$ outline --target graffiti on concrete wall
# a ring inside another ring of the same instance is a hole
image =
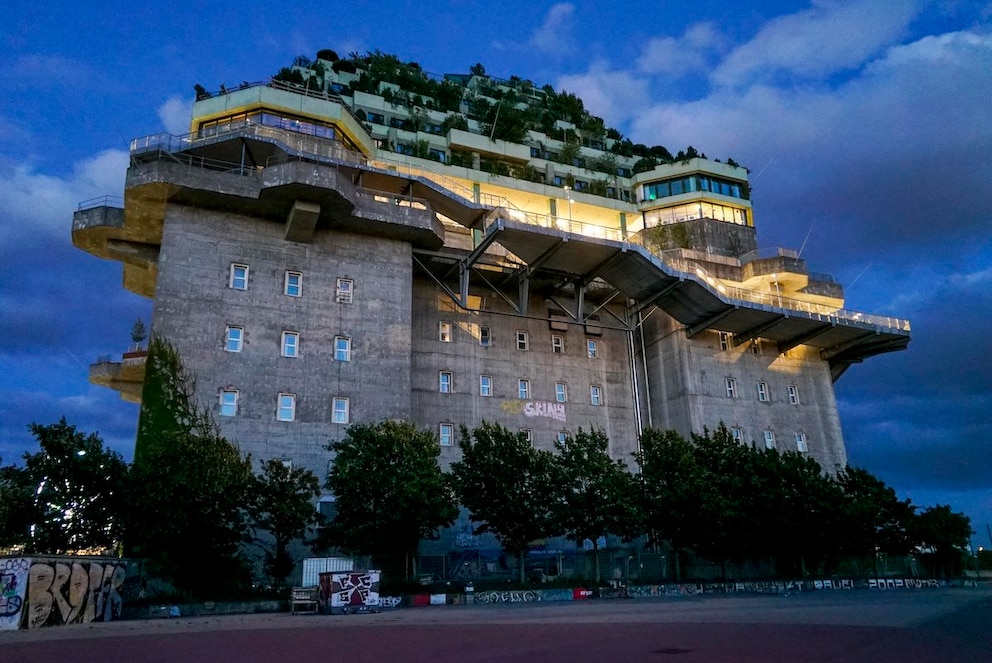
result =
[[[35,559],[31,564],[28,575],[27,600],[27,628],[36,628],[44,626],[107,621],[119,618],[122,605],[121,589],[127,574],[126,562],[122,561],[42,560]]]
[[[0,630],[18,629],[22,614],[22,610],[26,597],[27,579],[31,560],[23,558],[7,558],[0,563]]]
[[[366,571],[321,573],[319,577],[318,597],[323,605],[329,605],[332,611],[338,610],[348,612],[360,609],[378,608],[380,604],[379,587],[381,572],[376,569]]]
[[[541,597],[537,592],[529,590],[525,591],[503,591],[492,590],[475,593],[475,599],[476,603],[488,604],[507,603],[532,602],[541,601]]]

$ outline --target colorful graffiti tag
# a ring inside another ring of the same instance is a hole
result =
[[[49,559],[7,558],[0,561],[0,629],[34,628],[75,623],[87,623],[97,621],[109,621],[119,618],[123,602],[121,593],[127,574],[127,562],[123,560],[92,560],[64,558]]]

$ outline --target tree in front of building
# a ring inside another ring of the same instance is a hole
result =
[[[924,509],[918,513],[912,527],[912,533],[921,550],[926,551],[925,556],[931,558],[935,575],[949,577],[961,573],[965,552],[969,546],[970,539],[973,533],[970,518],[963,514],[952,511],[950,505],[936,505]]]
[[[212,598],[239,591],[250,582],[242,544],[248,530],[246,511],[253,476],[250,459],[244,457],[236,445],[221,436],[209,410],[199,407],[195,398],[195,378],[185,367],[177,350],[163,338],[151,338],[135,454],[128,498],[129,524],[125,540],[128,554],[146,559],[153,572],[170,579],[178,590],[194,596]]]
[[[104,447],[102,439],[96,434],[85,434],[66,422],[64,416],[58,423],[49,425],[31,424],[29,428],[39,443],[40,452],[24,454],[22,467],[9,466],[0,470],[0,489],[4,494],[3,518],[3,539],[12,544],[24,545],[28,552],[63,554],[83,550],[105,550],[115,548],[120,542],[123,496],[127,475],[127,465],[118,454]]]
[[[282,588],[295,565],[295,561],[288,551],[292,541],[305,538],[309,528],[318,524],[320,517],[312,502],[320,495],[319,480],[312,472],[304,468],[293,467],[276,458],[262,463],[261,472],[254,477],[249,492],[248,511],[255,534],[255,542],[263,551],[263,570],[277,588]],[[258,536],[264,532],[268,536]]]
[[[484,423],[470,433],[463,427],[460,444],[463,458],[452,465],[452,477],[457,495],[475,523],[475,534],[490,532],[497,538],[506,552],[518,558],[519,579],[522,584],[526,581],[524,558],[531,541],[559,534],[555,527],[555,492],[552,479],[552,456],[550,452],[534,448],[523,433],[514,433],[499,424]]]
[[[439,529],[451,525],[458,513],[449,483],[438,462],[440,447],[435,434],[418,428],[410,422],[386,420],[376,423],[349,426],[344,438],[327,445],[336,456],[325,486],[334,497],[336,514],[322,533],[322,542],[352,554],[369,555],[380,561],[394,559],[396,555],[416,556],[421,539],[436,536]]]
[[[598,585],[601,577],[599,553],[599,539],[609,534],[630,538],[637,536],[639,525],[639,512],[637,508],[637,485],[623,461],[612,459],[608,453],[609,441],[605,433],[598,429],[586,431],[581,428],[564,442],[555,441],[556,452],[552,464],[556,529],[562,531],[568,539],[580,544],[587,540],[592,542],[595,561],[595,579]]]
[[[908,499],[900,500],[895,491],[880,479],[864,469],[849,466],[837,473],[836,479],[844,492],[844,527],[838,531],[846,554],[872,559],[874,575],[878,575],[877,561],[879,553],[902,555],[909,553],[914,546],[912,529],[916,514],[916,506]]]

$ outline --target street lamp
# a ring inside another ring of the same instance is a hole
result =
[[[572,218],[572,201],[571,194],[572,188],[565,184],[564,189],[565,195],[568,203],[568,207],[569,213],[568,217],[571,224]]]

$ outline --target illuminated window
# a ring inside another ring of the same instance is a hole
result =
[[[737,398],[737,391],[736,380],[733,378],[726,378],[725,381],[726,396],[729,398]]]
[[[219,412],[220,416],[234,417],[237,413],[238,397],[238,391],[234,390],[225,390],[220,392],[219,407]]]
[[[789,403],[792,405],[798,405],[800,401],[799,402],[798,387],[795,385],[789,385],[788,389],[788,393]]]
[[[242,327],[238,326],[227,326],[226,331],[225,350],[229,352],[241,352],[243,345],[244,331]]]
[[[440,393],[451,393],[452,389],[452,372],[442,371],[439,374],[439,389]]]
[[[287,271],[285,274],[284,289],[284,294],[294,297],[301,297],[302,293],[302,272]]]
[[[247,290],[248,286],[249,266],[245,264],[231,264],[230,270],[229,287],[238,290]]]
[[[438,340],[441,342],[450,343],[452,339],[452,323],[449,321],[440,321],[438,328]]]
[[[451,446],[452,444],[454,432],[454,426],[450,423],[441,423],[439,426],[439,440],[440,446]]]
[[[277,404],[277,420],[282,421],[289,422],[295,419],[296,396],[292,394],[282,393],[278,395]]]
[[[525,400],[529,399],[530,389],[529,380],[520,379],[518,382],[518,397]]]
[[[756,385],[757,389],[757,397],[760,402],[766,402],[769,400],[767,383],[763,381],[758,381]]]
[[[560,335],[552,335],[551,339],[552,341],[552,345],[553,353],[558,354],[564,354],[564,338]]]
[[[480,395],[487,397],[492,396],[492,377],[487,375],[480,375]]]

